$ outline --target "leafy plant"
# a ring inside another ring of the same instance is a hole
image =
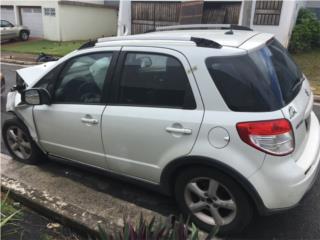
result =
[[[122,230],[113,234],[109,234],[99,225],[99,235],[96,240],[198,240],[200,235],[197,227],[193,224],[189,225],[189,219],[185,224],[181,216],[178,222],[174,217],[168,218],[165,222],[161,219],[156,220],[154,216],[149,223],[140,215],[139,223],[135,226],[129,221],[125,221],[125,224]],[[218,227],[215,227],[209,235],[205,239],[212,239],[216,235],[218,231]]]
[[[1,204],[0,206],[1,210],[0,215],[1,213],[0,229],[1,229],[6,225],[10,223],[11,221],[16,220],[15,217],[22,211],[20,210],[16,210],[12,205],[8,204],[8,201],[9,191],[8,191],[3,199],[1,197]]]
[[[297,19],[296,24],[292,32],[292,35],[290,41],[289,47],[289,51],[294,52],[299,52],[309,50],[315,47],[320,47],[320,22],[312,11],[308,9],[300,9]]]

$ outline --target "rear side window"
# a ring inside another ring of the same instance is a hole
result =
[[[182,108],[194,109],[196,106],[188,78],[182,65],[176,58],[165,55],[150,53],[128,53],[126,56],[120,81],[119,97],[118,100],[119,104],[156,107]]]
[[[277,41],[273,40],[270,44],[265,47],[245,55],[225,57],[214,57],[206,59],[206,64],[210,74],[218,89],[229,108],[234,111],[250,112],[273,111],[280,109],[289,103],[296,96],[300,89],[297,85],[300,82],[302,75],[298,68],[286,51]]]

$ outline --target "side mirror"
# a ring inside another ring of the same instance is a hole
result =
[[[44,104],[49,105],[51,102],[51,97],[49,93],[46,89],[40,88],[34,88],[30,89],[27,89],[22,92],[22,97],[21,95],[22,102],[23,102],[29,105],[42,105]]]

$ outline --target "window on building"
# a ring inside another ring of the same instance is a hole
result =
[[[280,18],[281,14],[282,5],[283,1],[281,0],[267,0],[269,1],[261,0],[257,0],[256,2],[254,18],[253,24],[256,25],[279,25]]]
[[[56,15],[55,10],[55,8],[44,8],[44,15],[47,16],[55,16]]]

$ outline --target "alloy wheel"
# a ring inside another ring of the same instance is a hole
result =
[[[186,186],[184,193],[185,201],[189,209],[196,218],[207,224],[212,225],[220,225],[218,226],[226,225],[230,223],[235,219],[237,212],[237,208],[236,203],[233,196],[227,188],[223,185],[217,181],[211,178],[201,178],[192,179]]]
[[[6,136],[8,144],[8,146],[13,153],[18,157],[24,160],[29,159],[32,153],[31,142],[29,141],[27,136],[23,130],[18,127],[14,126],[7,128]]]
[[[21,33],[21,37],[23,40],[27,40],[28,38],[28,34],[25,32],[23,32]]]

